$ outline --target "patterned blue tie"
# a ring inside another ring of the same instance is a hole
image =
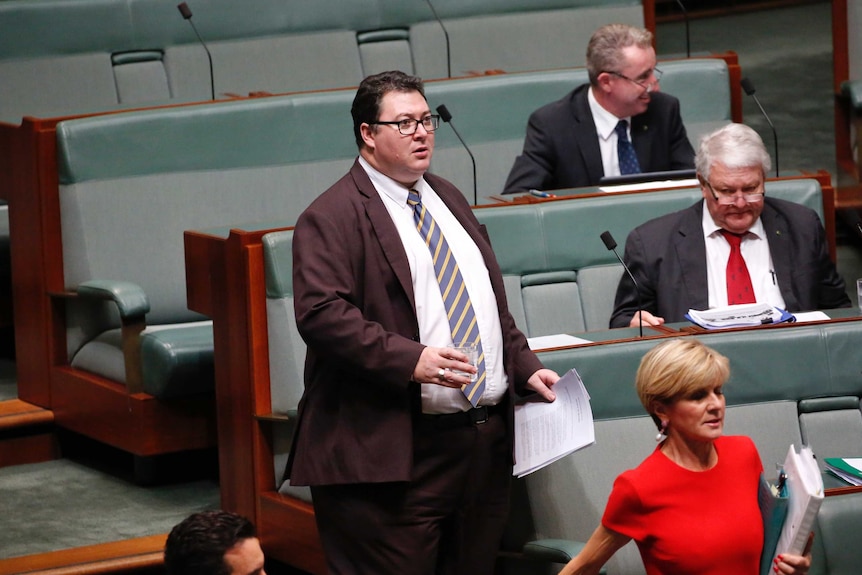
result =
[[[407,203],[412,206],[417,229],[430,250],[437,279],[448,316],[453,342],[457,345],[461,342],[471,342],[476,344],[478,349],[477,374],[476,381],[462,387],[462,392],[475,408],[484,391],[486,374],[485,369],[485,361],[479,331],[474,311],[461,273],[448,244],[432,216],[423,206],[419,192],[415,190],[409,190]]]
[[[615,131],[617,135],[617,148],[620,172],[622,175],[642,173],[641,171],[635,151],[632,144],[629,139],[627,134],[628,122],[624,120],[620,120],[616,126]]]

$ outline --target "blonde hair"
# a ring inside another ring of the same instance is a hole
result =
[[[636,375],[636,387],[641,403],[660,429],[661,423],[654,411],[655,402],[669,404],[696,391],[725,383],[730,373],[728,358],[705,345],[697,339],[689,337],[677,337],[658,345],[648,352],[642,359]]]

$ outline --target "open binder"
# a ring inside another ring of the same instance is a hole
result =
[[[787,553],[798,555],[802,554],[815,522],[824,494],[822,479],[817,463],[810,448],[804,445],[798,453],[791,444],[784,463],[783,470],[776,485],[771,485],[761,478],[761,484],[758,496],[764,524],[764,546],[761,558],[761,575],[768,575],[772,569],[772,562],[777,555]]]

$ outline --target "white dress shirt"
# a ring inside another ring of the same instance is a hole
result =
[[[491,285],[490,276],[481,253],[469,235],[427,182],[422,178],[414,187],[420,194],[425,209],[430,212],[447,241],[461,271],[477,320],[485,359],[486,379],[485,390],[479,401],[479,405],[496,405],[505,394],[508,383],[503,367],[503,341],[495,294]],[[421,343],[435,347],[447,347],[453,345],[450,325],[429,250],[416,228],[412,206],[407,204],[408,189],[372,167],[363,157],[359,161],[374,185],[396,227],[406,252],[411,273]],[[433,384],[422,384],[422,412],[434,414],[464,411],[472,407],[460,389]]]
[[[777,283],[768,242],[762,222],[759,217],[741,240],[741,252],[749,272],[757,303],[765,302],[784,310],[785,304]],[[702,224],[706,247],[709,302],[710,308],[728,305],[726,278],[726,268],[730,253],[730,245],[721,233],[721,228],[716,225],[704,202]]]
[[[626,120],[628,124],[627,133],[631,142],[631,117],[619,118],[602,107],[595,98],[591,86],[588,92],[588,101],[598,136],[600,152],[605,177],[621,176],[617,147],[618,138],[615,131],[617,123],[621,120]]]

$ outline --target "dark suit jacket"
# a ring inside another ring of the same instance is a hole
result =
[[[410,380],[424,346],[420,342],[409,264],[399,234],[373,184],[357,161],[348,173],[310,205],[297,221],[293,241],[293,283],[297,327],[308,347],[305,370],[305,391],[299,405],[298,423],[286,471],[293,485],[315,485],[409,481],[412,461],[412,424],[421,412],[420,386]],[[504,366],[509,379],[509,391],[522,390],[529,376],[542,367],[508,311],[501,273],[484,228],[479,224],[461,192],[445,180],[426,173],[425,178],[476,243],[485,260],[497,301],[504,342]],[[508,401],[510,431],[512,427],[512,401]]]
[[[642,308],[670,322],[684,321],[684,315],[690,309],[706,309],[708,305],[708,289],[706,263],[706,250],[702,224],[703,202],[699,201],[691,207],[650,221],[633,230],[627,238],[624,259],[641,288]],[[829,256],[824,230],[817,213],[801,205],[767,196],[761,217],[767,237],[779,288],[788,311],[802,311],[850,306],[844,284]],[[615,307],[610,323],[611,327],[626,327],[638,308],[638,294],[627,274],[623,274],[616,296]]]
[[[589,83],[577,88],[562,99],[540,108],[530,116],[522,154],[516,158],[504,188],[504,193],[524,192],[531,189],[544,190],[564,189],[597,185],[604,174],[597,133],[587,98]],[[694,168],[694,151],[688,139],[680,115],[679,101],[672,96],[660,92],[652,93],[647,111],[632,118],[631,134],[641,170],[647,172]]]

